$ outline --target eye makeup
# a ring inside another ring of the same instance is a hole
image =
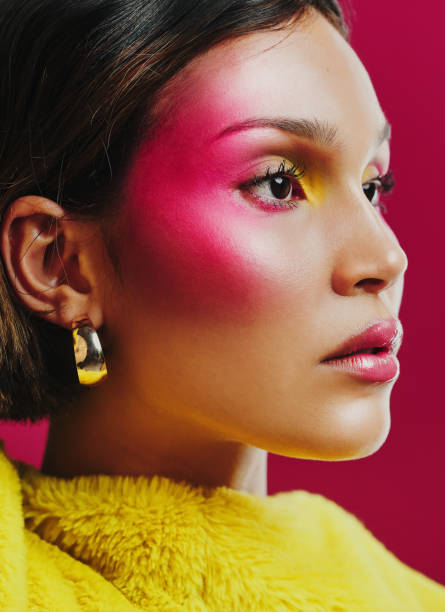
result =
[[[395,181],[393,172],[389,170],[389,171],[382,175],[380,174],[374,178],[363,183],[363,190],[367,198],[372,205],[386,214],[387,209],[384,203],[380,199],[381,196],[389,195],[392,191],[395,185]],[[366,176],[366,171],[364,176]]]
[[[302,159],[292,162],[287,157],[281,160],[266,162],[265,168],[254,174],[251,178],[244,180],[237,186],[247,201],[254,207],[267,211],[276,212],[285,212],[299,207],[303,201],[307,204],[314,206],[321,203],[322,180],[320,171],[317,175]]]
[[[278,212],[285,213],[300,207],[302,202],[313,206],[322,203],[321,195],[323,182],[327,175],[318,169],[316,173],[310,164],[308,172],[306,163],[300,160],[293,163],[287,158],[283,158],[280,162],[274,160],[261,165],[266,166],[250,178],[241,182],[237,187],[251,206],[266,212]],[[394,187],[394,177],[392,172],[388,171],[384,174],[380,174],[378,169],[374,164],[367,167],[362,177],[362,189],[369,202],[377,209],[387,212],[386,206],[381,202],[381,195],[389,195]]]
[[[241,184],[239,188],[253,204],[253,205],[265,210],[278,210],[285,211],[299,206],[299,201],[307,199],[301,180],[305,173],[305,167],[301,164],[297,165],[288,163],[284,159],[275,170],[268,165],[266,172],[260,176],[254,175],[253,178]]]

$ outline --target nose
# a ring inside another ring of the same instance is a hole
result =
[[[343,215],[343,221],[335,227],[341,231],[341,235],[336,235],[337,250],[332,276],[332,287],[336,293],[345,296],[351,296],[363,293],[372,293],[376,294],[394,285],[405,273],[408,263],[407,257],[400,245],[394,233],[381,216],[363,194],[354,206],[348,207],[348,211]]]

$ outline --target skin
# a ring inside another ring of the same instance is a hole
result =
[[[70,329],[72,320],[87,314],[101,333],[110,377],[69,413],[52,421],[42,472],[63,477],[93,473],[162,475],[196,484],[223,485],[261,495],[267,494],[267,452],[310,459],[343,460],[371,455],[384,443],[390,428],[390,393],[395,382],[369,383],[319,363],[339,345],[377,319],[398,318],[407,258],[379,209],[368,201],[363,185],[389,170],[389,142],[375,146],[385,120],[368,74],[350,46],[322,16],[315,14],[282,32],[258,32],[220,45],[193,61],[169,88],[168,95],[155,110],[163,120],[137,151],[126,180],[114,232],[114,242],[118,250],[120,277],[109,261],[97,224],[66,220],[56,204],[36,196],[20,199],[11,208],[1,244],[8,271],[27,291],[21,298],[30,308],[52,305],[56,311],[47,318]],[[284,159],[287,167],[304,163],[303,196],[294,200],[296,207],[272,211],[263,205],[273,197],[267,184],[245,188],[246,181],[276,169]],[[338,143],[322,144],[277,128],[257,128],[217,135],[236,122],[262,117],[308,118],[336,125]],[[44,268],[44,252],[62,232],[65,238],[64,272],[57,262]],[[41,233],[23,262],[19,255],[39,228]],[[61,219],[57,229],[43,230],[48,217]]]

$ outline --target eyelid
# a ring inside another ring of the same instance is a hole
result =
[[[368,163],[362,173],[362,184],[372,181],[381,176],[383,176],[388,172],[389,168],[389,159],[383,158],[381,159],[374,159],[372,162]]]
[[[254,172],[253,169],[250,173],[250,178],[241,182],[240,185],[258,184],[258,183],[267,181],[275,176],[289,176],[297,180],[303,177],[306,172],[306,167],[303,161],[297,160],[294,163],[287,158],[283,157],[279,160],[266,161],[261,164],[261,170]]]

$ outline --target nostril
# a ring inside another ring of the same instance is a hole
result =
[[[357,282],[354,286],[356,288],[362,288],[368,291],[379,291],[383,289],[387,284],[384,280],[376,278],[364,278]]]

